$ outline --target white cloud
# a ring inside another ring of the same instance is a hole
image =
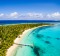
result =
[[[8,18],[18,18],[19,16],[18,12],[14,12],[9,15],[8,14]]]
[[[8,19],[17,19],[17,20],[21,19],[26,20],[24,19],[30,20],[31,19],[36,20],[34,19],[38,20],[42,20],[40,19],[45,20],[52,20],[52,19],[56,20],[60,20],[60,13],[58,12],[46,14],[38,13],[30,13],[32,12],[28,13],[24,13],[12,12],[14,13],[6,14],[2,13],[0,14],[0,18],[6,19],[10,18]]]
[[[27,13],[27,16],[33,18],[43,18],[43,14],[41,13]]]
[[[0,17],[3,17],[5,15],[2,13],[1,12]]]
[[[56,13],[48,14],[47,17],[50,18],[60,18],[60,13],[58,12],[54,12]]]

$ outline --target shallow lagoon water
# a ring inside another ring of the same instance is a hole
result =
[[[20,44],[25,44],[30,45],[28,44],[32,45],[33,43],[33,48],[29,46],[21,46],[23,47],[19,46],[16,51],[15,56],[60,56],[60,25],[54,25],[56,26],[53,26],[49,27],[51,26],[45,27],[43,27],[37,28],[33,30],[26,34],[22,40],[21,39]]]

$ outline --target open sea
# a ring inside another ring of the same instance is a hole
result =
[[[0,20],[0,25],[9,24],[14,24],[27,23],[52,23],[56,24],[53,26],[49,26],[39,27],[27,33],[24,37],[20,42],[20,44],[29,45],[27,46],[18,46],[18,47],[15,54],[13,55],[16,56],[60,56],[60,21],[49,21],[45,20],[47,21],[39,20],[41,21],[37,20],[11,20],[13,21],[9,20],[2,20],[1,22]]]
[[[60,22],[60,21],[48,20],[0,20],[0,25],[11,24],[20,24],[25,23],[23,24],[30,23],[56,23]]]

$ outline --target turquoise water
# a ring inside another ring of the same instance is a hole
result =
[[[24,36],[23,40],[19,43],[22,44],[29,44],[27,45],[32,44],[34,45],[33,48],[29,46],[21,46],[23,47],[20,46],[18,47],[16,52],[15,56],[60,56],[60,25],[54,25],[56,26],[47,27],[35,28],[37,29],[33,30]]]

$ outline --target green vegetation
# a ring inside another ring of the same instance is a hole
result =
[[[0,26],[0,56],[6,56],[6,52],[8,48],[12,45],[14,40],[15,40],[18,35],[22,34],[23,31],[27,29],[39,26],[45,25],[47,24],[19,24],[17,25],[12,25]]]

